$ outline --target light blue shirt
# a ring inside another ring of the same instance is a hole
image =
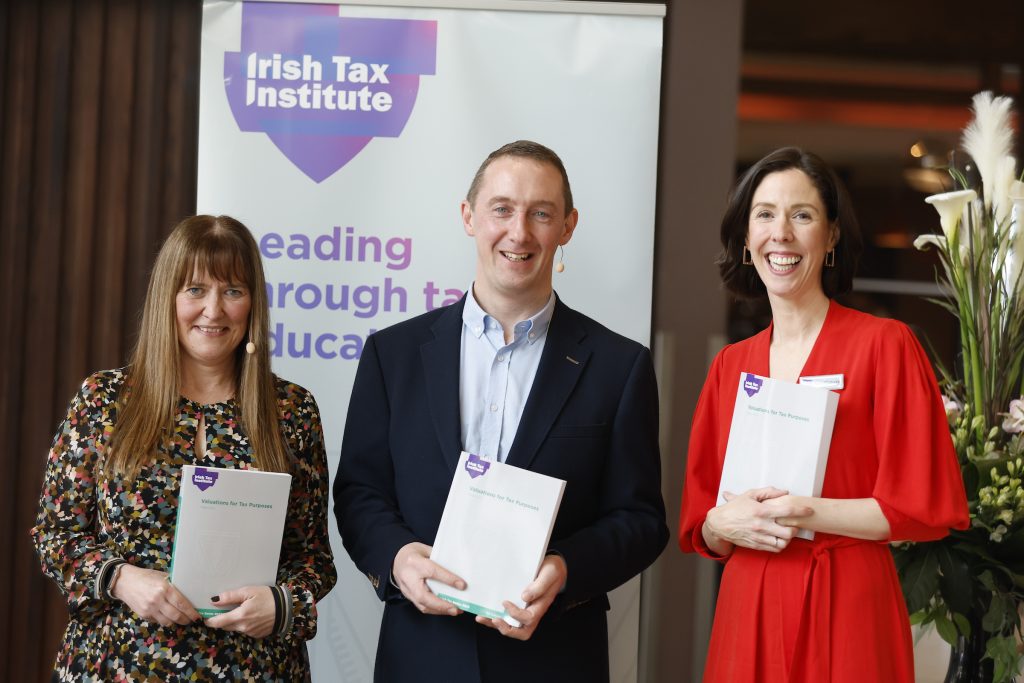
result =
[[[471,287],[467,295],[463,313],[460,368],[460,406],[463,448],[482,457],[504,462],[513,442],[539,365],[555,303],[553,291],[545,307],[531,317],[515,324],[512,343],[505,344],[503,327],[497,320],[485,312],[476,301]]]

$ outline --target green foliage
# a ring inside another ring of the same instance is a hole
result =
[[[909,612],[916,612],[926,609],[939,585],[938,566],[934,551],[927,546],[917,557],[913,557],[900,576],[901,583]]]
[[[996,683],[1010,681],[1023,661],[1016,645],[1021,634],[1020,608],[1024,600],[1024,441],[1012,421],[1004,421],[1013,400],[1021,396],[1024,379],[1024,272],[1019,261],[1024,258],[1024,239],[1005,211],[998,219],[994,202],[984,202],[972,193],[966,192],[930,198],[943,217],[943,235],[922,240],[937,246],[941,264],[940,285],[947,296],[934,301],[957,318],[960,329],[960,352],[954,369],[938,364],[953,444],[958,457],[970,514],[970,527],[935,542],[897,544],[892,548],[912,623],[926,626],[933,623],[940,636],[952,645],[979,627],[986,636],[986,657],[993,660]],[[966,189],[966,176],[952,169],[951,176]],[[946,215],[937,200],[942,199]]]

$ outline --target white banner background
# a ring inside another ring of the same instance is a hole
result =
[[[224,53],[240,51],[243,3],[206,0],[203,21],[198,196],[198,212],[236,216],[261,240],[276,232],[286,248],[264,250],[264,263],[271,289],[272,318],[286,333],[276,341],[275,372],[310,389],[320,402],[333,481],[356,360],[339,357],[292,357],[285,345],[291,332],[299,350],[307,332],[328,356],[341,349],[351,356],[368,333],[427,310],[424,288],[430,281],[441,291],[434,304],[443,302],[445,289],[465,290],[474,278],[474,242],[463,233],[458,208],[477,166],[489,152],[514,139],[532,139],[552,147],[565,160],[581,223],[565,252],[566,272],[555,275],[555,289],[565,302],[624,334],[649,345],[663,6],[620,6],[639,15],[581,14],[578,7],[599,9],[599,3],[546,3],[487,2],[487,9],[450,9],[345,5],[337,10],[342,17],[437,21],[436,74],[421,76],[416,103],[400,137],[377,137],[336,173],[317,184],[291,163],[263,132],[241,132],[225,95]],[[315,681],[370,681],[382,607],[363,575],[350,562],[339,538],[331,509],[331,540],[339,571],[338,587],[319,605],[319,634],[310,647]],[[610,624],[613,681],[636,680],[639,580],[634,580],[614,593]],[[379,239],[384,248],[380,261],[292,259],[285,249],[303,234],[312,242],[337,227],[342,235]],[[359,308],[350,299],[348,311],[309,306],[329,286],[365,287]],[[401,295],[391,296],[392,310],[384,311],[383,290],[374,311],[370,287],[384,288],[386,278],[406,292],[404,309]],[[542,5],[543,12],[502,11]],[[282,282],[296,287],[280,297]]]

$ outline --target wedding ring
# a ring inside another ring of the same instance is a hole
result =
[[[773,539],[774,547],[778,548],[778,544],[779,538],[777,537],[773,537]]]

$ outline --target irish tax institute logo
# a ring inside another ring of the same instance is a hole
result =
[[[197,467],[194,472],[192,480],[195,486],[201,491],[205,491],[213,486],[216,482],[219,476],[217,472],[200,467]]]
[[[743,388],[747,395],[751,398],[759,392],[762,386],[763,380],[755,375],[747,373],[743,383]]]
[[[349,18],[339,17],[337,5],[248,2],[242,5],[241,51],[224,53],[225,88],[232,113],[242,132],[265,132],[284,155],[312,180],[319,183],[349,162],[375,137],[399,137],[415,105],[421,75],[434,75],[436,63],[436,21]]]
[[[490,462],[486,461],[475,454],[470,454],[465,464],[465,469],[472,479],[482,476],[486,473],[490,466]]]

